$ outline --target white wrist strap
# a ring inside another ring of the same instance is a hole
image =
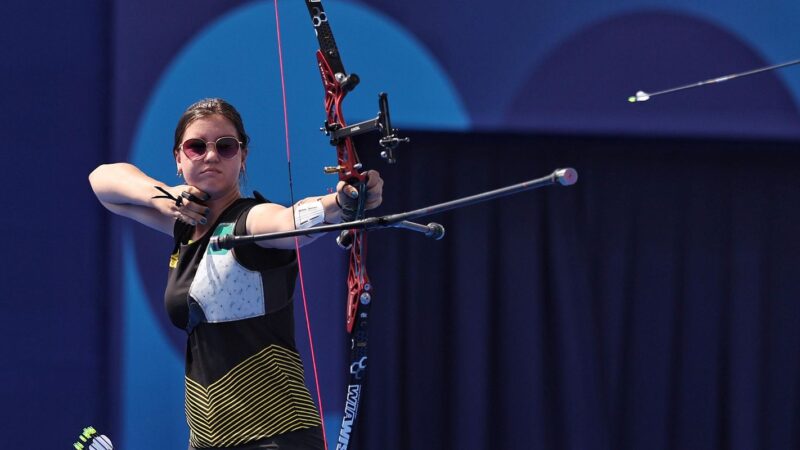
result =
[[[302,203],[295,206],[294,210],[295,222],[298,229],[305,229],[313,227],[324,222],[324,206],[320,200],[315,200]]]

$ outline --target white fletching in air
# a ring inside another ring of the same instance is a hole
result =
[[[104,435],[101,435],[94,437],[92,442],[90,446],[89,445],[89,450],[113,450],[113,445],[108,437]]]
[[[636,95],[636,99],[638,102],[650,100],[650,95],[643,91],[639,91],[634,95]]]

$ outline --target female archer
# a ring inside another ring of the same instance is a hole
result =
[[[221,99],[204,99],[190,106],[178,121],[172,150],[178,174],[186,183],[172,187],[125,163],[101,165],[90,174],[89,181],[99,201],[109,210],[174,237],[165,297],[166,308],[171,322],[188,333],[185,372],[185,407],[190,430],[189,449],[324,449],[319,416],[304,381],[303,366],[294,343],[292,296],[298,271],[294,238],[258,242],[227,250],[215,250],[209,246],[211,236],[257,234],[313,227],[320,224],[341,222],[342,207],[354,209],[356,189],[340,181],[335,193],[304,199],[289,208],[266,201],[263,197],[245,198],[240,192],[239,177],[245,173],[249,139],[240,116],[233,106]],[[366,209],[376,208],[382,201],[382,179],[376,171],[368,171]],[[301,237],[300,246],[311,242],[315,237]]]

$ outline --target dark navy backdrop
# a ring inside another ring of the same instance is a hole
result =
[[[375,1],[334,2],[326,7],[360,19],[362,24],[336,28],[348,18],[331,16],[345,56],[366,80],[387,79],[365,87],[359,115],[369,114],[375,90],[386,88],[398,101],[395,119],[401,127],[427,130],[398,171],[387,170],[388,206],[409,207],[540,174],[563,162],[575,164],[582,176],[580,188],[520,200],[521,244],[496,237],[509,226],[488,219],[520,205],[515,201],[446,217],[451,234],[441,245],[408,241],[435,253],[388,248],[396,233],[379,235],[371,264],[390,311],[376,307],[374,372],[365,409],[369,428],[358,435],[371,448],[490,448],[493,435],[507,448],[792,448],[798,443],[798,312],[795,306],[797,197],[794,146],[800,136],[798,68],[632,106],[624,100],[638,89],[654,90],[796,57],[798,2],[677,1],[444,3]],[[199,39],[223,19],[260,18],[271,2],[88,2],[38,4],[14,0],[3,3],[2,55],[4,164],[2,184],[8,206],[0,221],[6,242],[1,271],[0,382],[6,445],[13,448],[67,448],[83,426],[92,424],[108,432],[124,448],[173,448],[183,441],[180,392],[158,380],[180,381],[180,333],[167,328],[157,302],[163,270],[158,256],[167,240],[147,232],[135,235],[96,205],[85,177],[100,162],[141,159],[134,143],[158,138],[168,149],[169,135],[148,135],[148,119],[171,93],[170,74],[198,88],[187,95],[218,95],[205,82],[235,68],[213,64],[233,47],[208,50],[208,65],[196,65],[196,77],[177,70],[181,60],[192,63],[190,47],[204,50]],[[312,316],[321,340],[331,342],[321,361],[326,413],[341,410],[340,322],[341,263],[329,242],[307,251]],[[295,85],[294,109],[319,108],[319,85]],[[309,42],[289,37],[291,71],[305,74],[306,52]],[[269,38],[236,45],[257,62],[275,49]],[[311,29],[285,4],[288,35],[309,36]],[[373,71],[395,51],[402,56],[389,77]],[[245,84],[242,89],[260,92],[277,105],[277,88]],[[282,141],[275,116],[265,113],[270,135]],[[534,148],[565,149],[566,159],[550,152],[542,160]],[[372,35],[365,19],[373,20],[392,33]],[[367,36],[380,49],[355,56]],[[141,288],[145,303],[138,304],[124,287]],[[425,193],[390,186],[421,185],[434,179]],[[290,132],[304,137],[315,130],[302,123]],[[489,255],[481,264],[464,264],[475,252]],[[507,150],[501,167],[486,157]],[[494,131],[493,135],[447,134],[453,131]],[[157,341],[151,360],[140,352]],[[259,180],[253,188],[269,190],[273,184]],[[274,31],[265,14],[264,36]],[[619,134],[640,136],[634,140],[615,140]],[[529,133],[558,133],[557,140]],[[261,150],[275,146],[264,138]]]
[[[99,210],[85,180],[89,170],[107,155],[110,128],[109,9],[107,2],[96,1],[45,5],[13,0],[0,5],[6,23],[0,32],[0,76],[3,88],[0,133],[4,138],[2,188],[6,193],[5,210],[0,216],[2,234],[6,237],[0,273],[2,313],[0,317],[0,397],[3,407],[0,419],[8,445],[20,448],[68,448],[85,425],[110,426],[114,405],[109,400],[109,350],[113,348],[116,330],[105,322],[111,304],[108,275],[115,263],[107,258],[107,216]]]

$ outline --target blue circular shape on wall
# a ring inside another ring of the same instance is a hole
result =
[[[289,135],[284,132],[284,114],[273,2],[256,2],[234,9],[205,28],[179,53],[165,71],[146,106],[138,126],[129,160],[149,175],[170,184],[179,184],[172,152],[174,125],[187,106],[204,97],[223,97],[241,112],[251,141],[248,163],[247,184],[241,188],[246,195],[256,188],[274,202],[290,204],[286,143],[290,142],[295,200],[334,188],[337,178],[322,174],[321,167],[336,163],[335,150],[318,130],[324,119],[323,92],[315,57],[317,44],[304,2],[280,2],[283,55]],[[374,117],[378,110],[377,93],[388,91],[394,125],[407,129],[468,129],[470,124],[462,102],[449,79],[430,53],[400,26],[364,6],[340,2],[326,7],[347,69],[360,75],[362,82],[346,99],[344,108],[349,124]],[[123,229],[123,241],[130,242],[123,255],[126,313],[124,319],[125,330],[160,331],[160,335],[145,338],[152,345],[140,345],[134,333],[125,333],[125,399],[133,399],[140,395],[163,395],[180,398],[183,391],[158,385],[147,393],[137,379],[155,380],[175,377],[174,368],[182,365],[186,336],[170,324],[163,309],[163,289],[171,243],[169,237],[161,241],[150,231],[138,226]],[[125,401],[123,420],[126,430],[148,429],[148,422],[174,423],[174,412],[162,407],[143,411],[150,402]],[[127,448],[156,448],[165,442],[159,437],[128,432]],[[174,429],[172,435],[185,437],[185,426]],[[154,358],[162,362],[157,365],[147,364]],[[165,394],[159,388],[177,390]],[[327,421],[336,428],[335,419]],[[361,152],[377,150],[362,148]]]

